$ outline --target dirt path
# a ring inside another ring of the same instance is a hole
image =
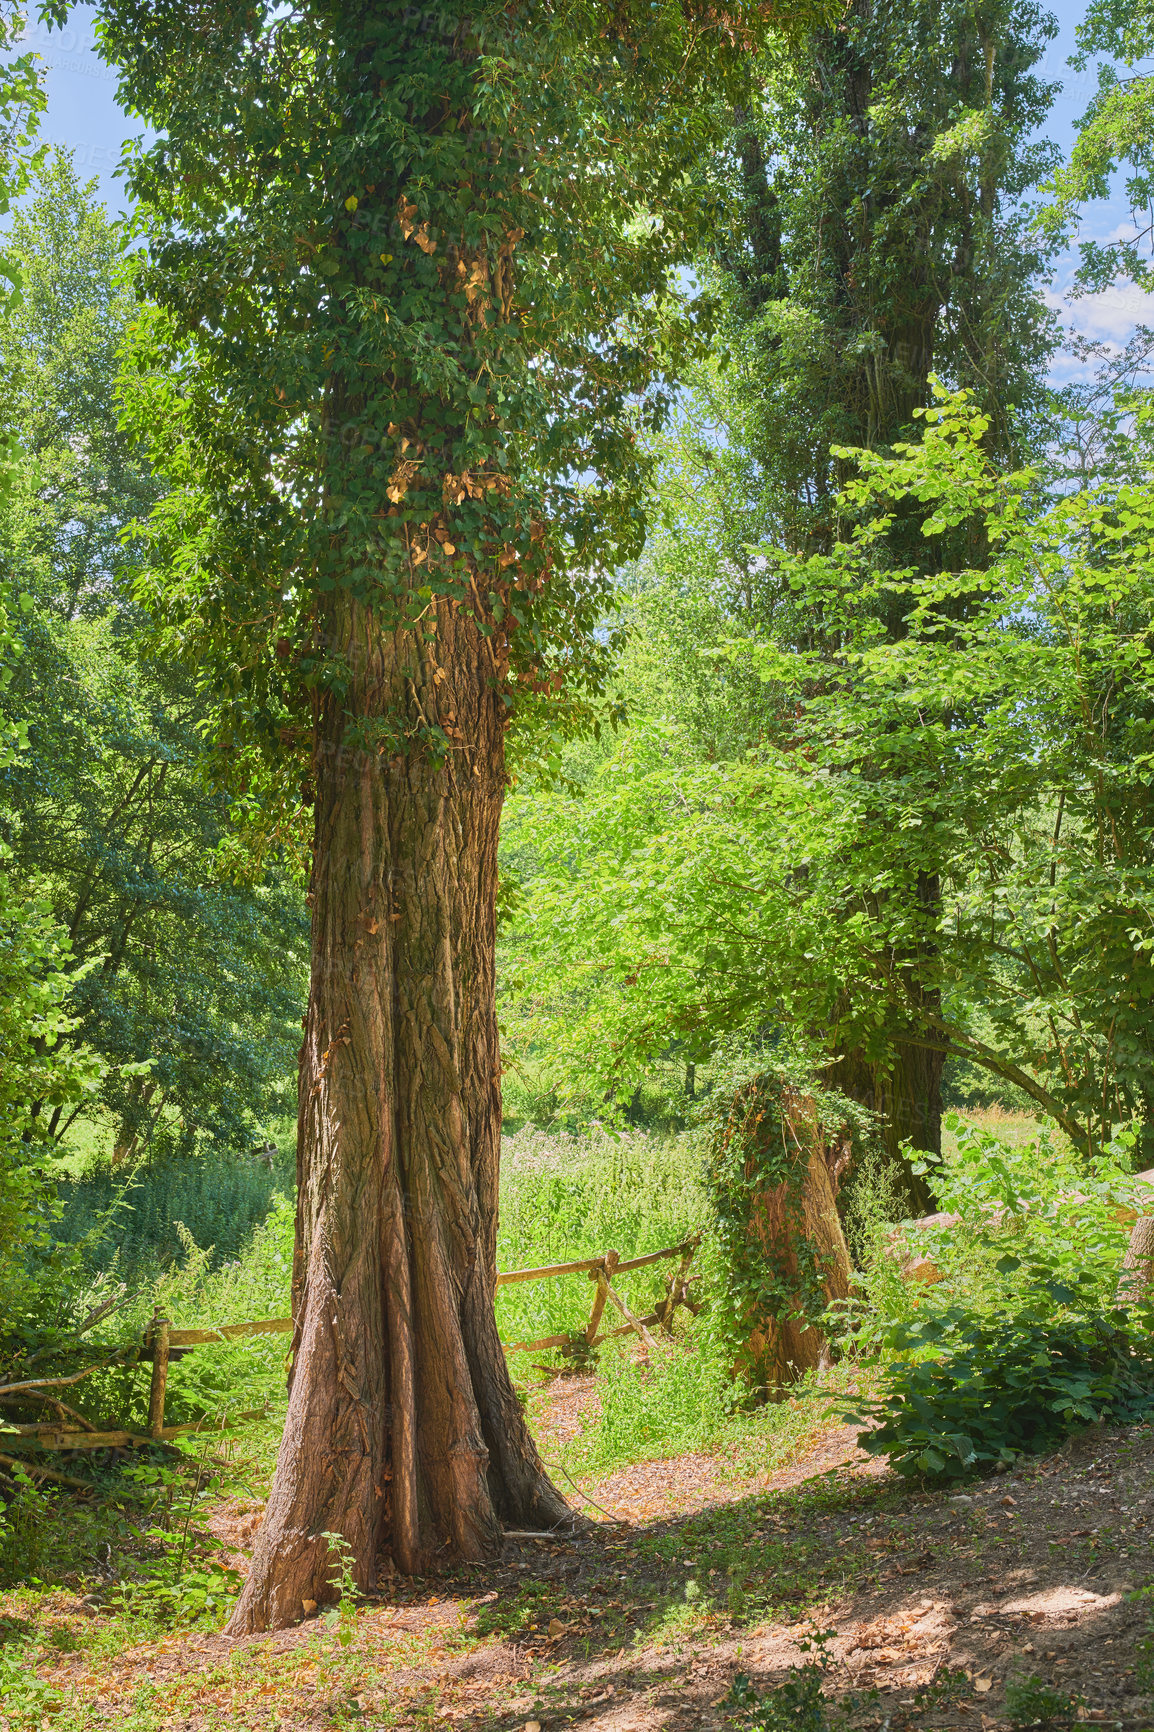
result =
[[[693,1454],[625,1469],[585,1489],[612,1515],[572,1541],[510,1537],[500,1566],[405,1583],[360,1613],[347,1648],[319,1618],[279,1635],[233,1643],[218,1636],[174,1637],[101,1657],[67,1653],[41,1671],[72,1704],[59,1723],[203,1732],[219,1726],[306,1732],[357,1725],[489,1732],[576,1726],[587,1732],[686,1732],[742,1722],[730,1692],[739,1673],[756,1694],[775,1688],[809,1657],[800,1645],[815,1627],[829,1631],[827,1693],[857,1692],[859,1727],[968,1727],[980,1732],[1007,1725],[1006,1683],[1027,1673],[1071,1699],[1070,1713],[1126,1729],[1154,1727],[1154,1702],[1143,1645],[1154,1616],[1154,1600],[1128,1597],[1154,1580],[1154,1431],[1146,1427],[1093,1433],[1013,1474],[930,1495],[911,1490],[856,1449],[852,1431],[835,1428],[799,1461],[771,1476],[736,1478],[725,1460]],[[218,1529],[243,1557],[255,1525],[252,1505],[221,1508]],[[555,1401],[543,1439],[547,1450],[581,1404],[576,1389]],[[63,1594],[56,1614],[65,1624],[90,1617]]]

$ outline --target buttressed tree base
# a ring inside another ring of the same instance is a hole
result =
[[[343,1535],[364,1589],[386,1550],[403,1571],[493,1554],[504,1523],[550,1527],[571,1519],[529,1436],[496,1333],[494,1303],[501,1064],[494,1008],[496,852],[509,721],[525,731],[546,701],[572,712],[599,692],[608,573],[640,546],[646,462],[635,435],[662,420],[680,360],[697,344],[698,308],[680,297],[675,273],[704,221],[699,169],[766,21],[767,8],[667,4],[485,6],[427,13],[402,5],[111,4],[104,11],[105,52],[124,69],[121,97],[160,134],[132,163],[131,183],[150,241],[129,408],[172,489],[153,519],[144,588],[157,618],[217,695],[220,761],[255,842],[288,848],[311,804],[312,978],[301,1060],[293,1354],[288,1421],[262,1534],[230,1633],[283,1625],[335,1594],[329,1533]]]

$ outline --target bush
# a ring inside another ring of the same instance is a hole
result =
[[[885,1393],[877,1401],[861,1403],[859,1414],[880,1422],[858,1440],[869,1453],[888,1456],[897,1472],[954,1479],[981,1468],[1011,1462],[1020,1454],[1043,1452],[1076,1427],[1102,1420],[1126,1424],[1154,1412],[1154,1353],[1150,1341],[1124,1325],[1120,1317],[1070,1316],[1057,1322],[1043,1295],[1034,1320],[1021,1314],[1004,1324],[992,1324],[959,1311],[940,1315],[916,1327],[893,1332],[892,1348],[916,1351],[949,1343],[941,1358],[903,1360],[887,1368]]]
[[[1035,1675],[1008,1679],[1005,1691],[1005,1711],[1012,1727],[1021,1729],[1050,1726],[1057,1722],[1069,1723],[1079,1718],[1080,1699],[1069,1692],[1053,1688]]]
[[[872,1453],[889,1455],[900,1472],[952,1477],[1048,1447],[1075,1427],[1101,1419],[1123,1422],[1154,1410],[1154,1379],[1149,1302],[1128,1314],[1113,1308],[1129,1228],[1123,1206],[1134,1202],[1128,1138],[1087,1163],[1043,1134],[1021,1148],[952,1116],[947,1121],[957,1140],[957,1154],[933,1174],[944,1215],[931,1230],[898,1234],[868,1210],[855,1242],[864,1254],[856,1299],[839,1311],[842,1344],[861,1355],[882,1355],[880,1398],[859,1410],[878,1425],[861,1440]],[[939,1278],[929,1286],[901,1279],[902,1260],[916,1252]]]

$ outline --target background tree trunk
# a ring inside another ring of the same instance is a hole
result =
[[[828,1067],[829,1084],[876,1114],[898,1194],[911,1217],[921,1216],[934,1208],[933,1188],[922,1175],[915,1174],[903,1144],[941,1158],[941,1086],[947,1043],[937,1032],[941,1015],[941,993],[922,984],[918,972],[935,958],[934,934],[940,903],[940,882],[936,874],[918,872],[916,901],[925,921],[925,937],[915,954],[888,951],[889,967],[901,981],[906,1008],[892,1012],[883,1029],[887,1050],[884,1060],[873,1060],[859,1049],[847,1052]],[[876,918],[885,906],[878,898],[869,909]]]
[[[545,1473],[508,1374],[494,1316],[499,1144],[501,1124],[500,1058],[494,1006],[496,858],[504,786],[503,713],[491,646],[469,613],[442,601],[428,633],[382,631],[367,608],[340,595],[331,603],[331,640],[353,671],[344,699],[326,695],[317,728],[311,986],[299,1081],[297,1234],[293,1286],[293,1360],[285,1435],[251,1573],[228,1629],[233,1635],[295,1622],[305,1600],[332,1601],[330,1531],[346,1537],[361,1588],[374,1585],[378,1552],[387,1547],[403,1572],[423,1568],[439,1546],[466,1560],[494,1555],[504,1521],[547,1528],[572,1517]]]
[[[917,1218],[934,1208],[934,1196],[924,1177],[914,1173],[902,1143],[941,1156],[941,1082],[945,1053],[921,1043],[930,1038],[925,1030],[910,1030],[915,1038],[907,1042],[895,1037],[889,1058],[884,1062],[871,1062],[859,1051],[839,1059],[826,1073],[830,1085],[879,1115],[879,1131],[888,1156],[895,1187],[909,1216]]]

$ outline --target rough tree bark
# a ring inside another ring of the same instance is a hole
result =
[[[330,1531],[347,1538],[361,1588],[373,1586],[378,1554],[387,1549],[401,1571],[416,1572],[442,1546],[463,1560],[493,1555],[504,1522],[548,1528],[573,1519],[539,1459],[507,1371],[494,1316],[501,1061],[493,999],[498,825],[504,790],[504,711],[494,678],[493,650],[467,609],[440,602],[431,635],[384,631],[364,605],[338,596],[330,605],[329,636],[352,670],[346,693],[324,698],[316,735],[311,987],[299,1078],[298,1201],[289,1410],[277,1470],[250,1575],[228,1630],[233,1635],[284,1625],[302,1616],[302,1600],[332,1601]],[[429,728],[441,728],[457,748],[439,765],[428,749]]]
[[[795,1289],[798,1310],[803,1305],[803,1261],[812,1263],[827,1303],[848,1298],[852,1271],[837,1208],[838,1171],[829,1146],[817,1135],[799,1150],[798,1187],[794,1196],[788,1181],[755,1197],[750,1230],[763,1244],[766,1257],[784,1282]],[[776,1389],[819,1367],[828,1344],[820,1329],[788,1308],[779,1318],[768,1318],[753,1329],[739,1363],[747,1379],[766,1389]]]
[[[928,1030],[911,1029],[912,1040],[894,1039],[890,1058],[885,1064],[872,1062],[859,1050],[841,1058],[825,1072],[830,1085],[878,1115],[880,1132],[896,1189],[908,1214],[913,1218],[932,1211],[935,1197],[923,1176],[914,1173],[901,1144],[941,1156],[941,1081],[945,1053],[930,1046]]]
[[[1154,1283],[1154,1216],[1140,1216],[1135,1222],[1128,1245],[1116,1294],[1116,1303],[1121,1306],[1134,1306],[1144,1300]]]
[[[741,1088],[714,1140],[712,1170],[734,1295],[743,1305],[743,1337],[734,1369],[753,1389],[773,1390],[820,1365],[827,1341],[811,1318],[833,1301],[848,1297],[852,1269],[837,1207],[838,1187],[853,1158],[850,1136],[822,1125],[813,1100],[790,1084],[762,1075]]]

